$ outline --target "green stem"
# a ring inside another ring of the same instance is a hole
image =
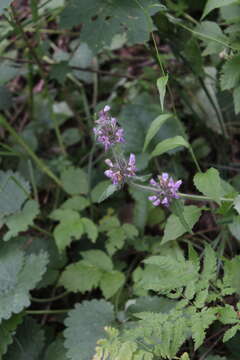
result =
[[[0,116],[0,125],[2,125],[5,129],[9,131],[9,132],[15,139],[25,150],[28,154],[30,156],[40,169],[40,170],[53,180],[58,186],[62,188],[62,184],[60,180],[45,164],[32,150],[24,140],[19,136],[15,130],[8,122],[3,116]]]
[[[31,297],[31,300],[34,302],[40,303],[51,302],[56,301],[68,295],[69,293],[69,291],[67,291],[63,292],[63,293],[50,298],[44,298],[40,299],[33,297]]]
[[[57,310],[28,310],[24,312],[28,315],[36,315],[53,314],[62,314],[68,312],[73,309],[61,309]]]
[[[30,227],[44,234],[45,235],[50,236],[48,237],[53,237],[53,234],[49,232],[48,231],[43,229],[37,225],[33,225]]]
[[[178,196],[184,199],[186,199],[198,201],[215,201],[210,197],[209,197],[202,195],[198,195],[181,193],[177,193]],[[156,187],[147,186],[131,182],[131,185],[135,186],[143,190],[150,192],[159,192],[159,189],[155,188]],[[229,202],[233,202],[234,200],[235,199],[221,197],[220,200],[222,201]]]

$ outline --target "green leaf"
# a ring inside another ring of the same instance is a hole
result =
[[[111,184],[109,180],[106,180],[99,182],[93,189],[91,192],[91,198],[93,203],[98,203],[99,199],[103,193],[108,187]]]
[[[70,311],[66,320],[65,323],[66,328],[64,332],[65,339],[65,347],[67,350],[67,355],[70,360],[88,360],[92,358],[94,354],[97,340],[105,336],[104,327],[110,324],[114,319],[113,306],[104,300],[93,300],[91,301],[85,301],[80,304],[75,304],[75,309]]]
[[[119,189],[117,185],[114,185],[112,184],[108,186],[101,195],[98,200],[98,203],[100,203],[107,199],[109,197],[115,192]]]
[[[158,156],[162,155],[164,153],[174,149],[180,146],[182,146],[188,148],[190,147],[189,143],[181,136],[175,136],[177,137],[170,138],[165,140],[161,142],[156,146],[154,150],[151,154],[151,157]]]
[[[125,279],[124,274],[118,271],[111,271],[113,272],[108,272],[104,273],[100,281],[100,287],[102,291],[105,298],[107,299],[111,298],[124,283]]]
[[[63,272],[59,281],[59,284],[65,287],[68,291],[79,292],[83,293],[87,291],[91,291],[92,289],[97,287],[102,276],[102,272],[95,266],[90,264],[83,261],[68,265],[66,268]]]
[[[81,252],[82,258],[83,256],[84,261],[104,271],[111,271],[113,270],[113,266],[111,258],[101,250],[91,250],[87,251]]]
[[[73,197],[68,199],[61,205],[61,209],[66,209],[78,211],[81,211],[88,207],[90,204],[89,200],[85,198],[82,196],[75,196]]]
[[[211,11],[217,8],[224,7],[222,6],[227,6],[238,2],[235,0],[208,0],[205,6],[203,14],[201,18],[202,19],[208,15]]]
[[[191,316],[191,322],[192,336],[194,340],[194,349],[197,350],[202,344],[205,338],[205,330],[212,324],[215,319],[216,321],[216,312],[217,312],[215,308],[204,308],[200,311],[202,312],[197,312]]]
[[[79,168],[69,167],[68,169],[64,170],[62,174],[61,175],[61,179],[64,189],[67,193],[71,195],[86,194],[88,193],[88,179],[87,175],[83,170]]]
[[[157,86],[160,98],[160,102],[162,111],[164,111],[164,100],[166,92],[166,89],[168,81],[168,75],[160,77],[157,81]]]
[[[42,351],[44,346],[45,336],[44,331],[41,325],[37,323],[34,319],[26,317],[23,323],[18,327],[17,332],[12,345],[10,345],[9,349],[6,355],[6,360],[39,360]]]
[[[210,21],[204,21],[202,22],[196,26],[195,31],[194,33],[203,41],[206,46],[206,48],[203,53],[204,56],[214,54],[218,54],[225,49],[226,45],[229,41],[227,36],[223,33],[220,27],[216,22]],[[207,70],[205,67],[205,74]]]
[[[238,86],[238,87],[234,89],[233,94],[234,105],[235,113],[236,115],[240,113],[240,86]]]
[[[14,213],[20,210],[23,204],[28,197],[30,192],[30,188],[29,183],[25,181],[19,173],[13,172],[10,170],[6,172],[0,171],[0,216],[6,216]]]
[[[26,307],[30,305],[30,298],[29,291],[35,288],[36,284],[41,280],[42,276],[46,270],[46,266],[48,261],[47,253],[42,252],[37,255],[33,254],[25,257],[25,261],[21,269],[18,273],[17,280],[15,286],[4,293],[0,294],[0,321],[3,319],[8,319],[14,313],[19,313]]]
[[[240,330],[240,325],[238,324],[237,324],[226,331],[223,338],[223,343],[227,342],[228,341],[233,337],[235,336],[238,330]]]
[[[93,223],[93,221],[87,218],[81,218],[81,221],[83,225],[84,231],[85,232],[86,232],[88,236],[93,243],[95,243],[98,236],[98,230],[97,226]]]
[[[53,233],[59,252],[64,251],[66,247],[70,245],[73,239],[78,240],[80,239],[84,232],[84,226],[82,222],[79,214],[75,211],[68,209],[58,209],[53,212],[50,217],[53,219],[60,221],[60,224],[56,226]]]
[[[60,17],[60,26],[68,29],[81,23],[83,23],[83,27],[81,31],[81,41],[86,43],[96,52],[97,52],[104,47],[110,46],[115,35],[125,33],[129,44],[142,43],[149,39],[149,32],[153,30],[153,26],[151,18],[147,16],[141,6],[144,7],[146,12],[153,14],[160,10],[158,7],[150,7],[155,4],[155,0],[144,1],[140,0],[140,4],[135,2],[130,2],[126,0],[112,0],[103,3],[101,0],[89,0],[87,4],[85,0],[70,0],[67,4]],[[94,30],[98,28],[98,32]]]
[[[174,115],[170,114],[161,114],[155,119],[153,121],[150,126],[146,135],[143,150],[143,152],[147,150],[146,149],[148,145],[152,139],[157,133],[165,122],[167,120]]]
[[[0,86],[0,110],[8,110],[12,105],[12,97],[11,93],[8,89],[8,88],[4,86]]]
[[[221,89],[224,90],[228,90],[233,88],[239,85],[240,77],[240,70],[239,66],[240,60],[240,55],[235,55],[226,61],[222,68],[222,74],[220,79]]]
[[[219,204],[221,204],[221,198],[222,192],[221,181],[218,170],[214,169],[215,168],[210,168],[204,173],[197,173],[194,177],[194,184],[199,191],[209,198],[214,200]]]
[[[232,223],[228,225],[230,231],[233,237],[234,236],[239,242],[240,240],[240,216],[238,215],[233,218],[233,222]]]
[[[65,349],[63,340],[59,338],[60,339],[58,339],[49,345],[44,356],[44,360],[67,360],[66,349]]]
[[[133,186],[130,186],[129,189],[131,195],[135,201],[133,216],[134,224],[138,229],[143,230],[146,224],[148,215],[149,202],[148,198],[148,194],[144,193],[145,192],[140,191]]]
[[[236,213],[240,214],[240,195],[238,195],[234,200],[234,209],[238,212]]]
[[[81,43],[74,53],[69,64],[69,65],[74,67],[75,66],[80,67],[84,69],[89,68],[91,68],[93,64],[93,53],[86,43]],[[78,79],[86,82],[87,83],[92,83],[93,79],[93,73],[91,72],[82,71],[78,70],[73,70],[74,74]]]
[[[62,61],[60,62],[52,65],[49,74],[50,77],[55,80],[61,85],[63,85],[65,81],[67,74],[71,72],[71,68],[69,67],[69,63],[66,61]]]
[[[186,228],[183,225],[179,218],[174,214],[172,214],[167,220],[166,226],[164,231],[164,235],[161,244],[164,244],[169,241],[174,240],[181,236],[186,232]],[[188,225],[191,230],[195,224],[198,220],[201,214],[201,209],[195,206],[191,205],[189,206],[184,206],[183,213],[184,218]]]
[[[0,336],[1,340],[0,347],[0,357],[2,360],[2,354],[3,356],[6,352],[8,347],[13,341],[13,337],[15,334],[17,326],[22,322],[23,314],[19,314],[11,317],[9,320],[5,320],[0,323]]]
[[[20,232],[26,231],[32,224],[33,226],[33,221],[35,218],[39,213],[39,206],[36,200],[28,200],[25,204],[23,208],[20,212],[21,213],[16,213],[7,217],[5,220],[5,224],[8,226],[9,230],[3,237],[4,241],[7,241],[16,236]]]

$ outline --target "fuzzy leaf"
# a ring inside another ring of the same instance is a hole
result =
[[[151,157],[159,156],[166,152],[167,152],[181,146],[188,148],[189,148],[190,145],[189,144],[182,136],[175,136],[177,137],[169,138],[161,142],[156,146],[154,150],[151,154]]]
[[[171,117],[174,115],[170,114],[161,114],[155,119],[153,121],[150,126],[146,135],[143,149],[143,153],[145,151],[150,142],[160,129],[163,124]]]
[[[104,327],[110,324],[114,319],[113,306],[104,300],[94,300],[90,301],[84,301],[83,303],[75,305],[75,309],[70,311],[66,320],[65,323],[66,328],[64,332],[65,339],[65,347],[67,350],[67,355],[70,360],[88,360],[92,358],[94,354],[97,340],[105,336],[104,331]]]
[[[209,197],[214,200],[219,204],[221,203],[221,199],[220,199],[222,194],[221,181],[218,170],[214,169],[215,168],[210,168],[204,173],[197,173],[194,177],[194,184],[198,190],[206,196]]]
[[[164,244],[169,241],[174,240],[181,236],[186,232],[186,228],[183,225],[179,218],[174,214],[171,214],[167,220],[166,226],[164,231],[164,235],[162,240],[162,244]],[[189,206],[185,206],[183,211],[183,215],[185,220],[191,229],[192,229],[195,224],[198,220],[201,214],[201,209],[195,206],[191,205]]]

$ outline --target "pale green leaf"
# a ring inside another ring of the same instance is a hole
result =
[[[234,105],[235,113],[236,115],[240,113],[240,86],[238,86],[238,87],[234,89],[233,94]]]
[[[98,229],[96,225],[95,225],[93,221],[87,218],[81,218],[81,221],[83,225],[84,231],[88,236],[89,238],[93,243],[97,241],[96,240],[98,236]]]
[[[67,355],[70,360],[91,360],[95,352],[96,342],[101,338],[105,337],[104,328],[108,325],[110,325],[114,318],[113,306],[104,300],[93,300],[91,301],[85,301],[80,304],[76,304],[74,309],[69,312],[65,322],[66,329],[64,330],[65,342],[65,347],[67,350]]]
[[[202,19],[208,15],[211,11],[217,8],[224,7],[222,6],[227,6],[232,4],[237,3],[237,0],[208,0],[205,6],[203,14],[201,18]]]
[[[240,330],[240,325],[238,324],[237,324],[226,331],[223,338],[223,343],[227,342],[228,341],[233,337],[235,336],[238,330]]]
[[[118,271],[111,271],[113,272],[108,272],[104,273],[100,281],[100,287],[102,291],[105,298],[107,299],[111,298],[124,283],[125,279],[124,274]]]
[[[19,173],[13,172],[10,170],[6,172],[0,171],[0,216],[6,216],[14,213],[20,210],[23,204],[29,196],[30,192],[30,188],[29,183],[25,181]]]
[[[169,241],[174,240],[181,236],[186,232],[186,228],[183,225],[179,218],[174,214],[172,214],[167,220],[166,226],[164,231],[164,235],[162,240],[162,244],[164,244]],[[201,214],[201,209],[195,206],[191,205],[189,206],[185,206],[183,212],[183,214],[184,218],[188,225],[191,230],[195,224],[198,220]]]
[[[175,136],[177,137],[169,138],[161,142],[156,146],[154,150],[151,154],[151,157],[158,156],[162,155],[164,153],[174,149],[181,146],[188,148],[189,148],[190,145],[189,144],[182,136]]]
[[[5,219],[5,223],[9,229],[7,233],[4,235],[3,239],[6,241],[10,240],[11,238],[16,236],[20,232],[26,231],[32,224],[33,226],[33,221],[35,218],[39,213],[39,206],[36,200],[28,200],[21,211],[9,216]]]
[[[111,258],[105,253],[103,251],[99,250],[91,250],[87,251],[81,252],[82,258],[83,256],[84,261],[104,271],[111,271],[113,270],[113,266]]]
[[[68,169],[64,170],[62,174],[61,175],[61,179],[64,189],[67,193],[71,195],[86,194],[88,193],[88,179],[87,175],[83,170],[79,168],[69,167]]]
[[[168,81],[168,75],[160,77],[157,81],[157,86],[160,98],[160,102],[162,111],[164,111],[164,102],[166,91],[166,89]]]
[[[208,327],[216,320],[216,309],[212,308],[204,308],[200,311],[202,312],[197,312],[191,316],[191,324],[192,336],[194,340],[194,349],[197,350],[202,344],[205,338],[205,332]]]
[[[143,149],[143,153],[145,151],[150,142],[160,129],[163,124],[171,117],[174,115],[170,114],[161,114],[155,119],[153,121],[150,126],[146,135]]]
[[[59,281],[59,284],[65,287],[67,290],[75,292],[81,292],[83,293],[87,291],[91,291],[92,289],[97,287],[102,276],[102,272],[95,266],[90,264],[83,261],[79,261],[79,262],[71,264],[64,270]]]
[[[185,352],[181,357],[180,360],[190,360],[190,358],[188,354],[188,353]]]
[[[194,184],[198,190],[206,196],[213,200],[215,200],[219,205],[221,202],[222,189],[221,186],[221,181],[218,170],[214,169],[215,168],[210,168],[204,173],[197,173],[194,177]]]
[[[225,304],[225,306],[220,308],[218,308],[219,320],[220,321],[224,324],[235,324],[239,322],[238,314],[234,307],[228,304]]]
[[[85,198],[82,196],[74,196],[74,197],[67,199],[61,206],[62,209],[68,209],[77,211],[81,211],[88,207],[90,204],[89,200]]]

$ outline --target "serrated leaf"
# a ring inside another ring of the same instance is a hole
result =
[[[12,345],[10,345],[9,349],[5,357],[6,360],[38,360],[42,351],[44,346],[45,336],[44,331],[40,324],[37,323],[34,319],[26,317],[23,323],[18,327],[17,332]]]
[[[81,211],[88,207],[90,204],[89,200],[85,198],[82,196],[74,196],[74,197],[67,199],[61,206],[62,209],[66,209],[78,211]]]
[[[162,240],[162,244],[164,244],[169,241],[174,240],[181,236],[186,232],[186,228],[183,225],[178,217],[174,214],[172,214],[167,220],[166,226],[164,231],[164,235]],[[201,209],[195,206],[191,205],[189,206],[184,206],[183,213],[184,218],[186,221],[190,229],[192,229],[195,224],[198,220],[201,214]]]
[[[35,218],[39,213],[39,206],[36,200],[28,200],[25,204],[22,210],[19,212],[9,216],[5,219],[5,223],[8,227],[9,229],[7,233],[3,236],[4,241],[7,241],[14,237],[19,233],[25,231],[32,225],[33,225],[33,221]]]
[[[20,210],[23,204],[28,197],[30,192],[30,188],[29,183],[24,180],[20,174],[10,170],[6,172],[0,171],[0,216],[6,216],[14,213]]]
[[[70,245],[73,240],[79,240],[84,232],[84,227],[79,214],[75,211],[68,209],[57,209],[51,214],[50,218],[60,221],[60,224],[56,226],[53,233],[55,238],[56,244],[60,253],[64,251],[66,247]]]
[[[81,221],[83,225],[84,231],[85,232],[86,232],[88,236],[93,243],[95,243],[98,236],[98,230],[97,226],[93,223],[93,221],[87,218],[81,218]]]
[[[48,261],[47,253],[42,252],[37,255],[32,254],[29,256],[25,256],[25,262],[22,268],[18,274],[17,282],[14,287],[4,293],[0,294],[0,323],[2,319],[8,319],[13,314],[19,313],[26,307],[30,305],[30,298],[29,291],[33,289],[40,280],[41,280],[42,276],[46,270],[46,266]]]
[[[164,102],[166,91],[166,89],[168,81],[168,75],[160,77],[157,81],[157,86],[160,98],[160,102],[162,111],[164,111]]]
[[[191,318],[191,322],[192,336],[194,340],[194,349],[197,350],[202,344],[204,340],[205,336],[205,331],[213,322],[216,318],[216,309],[212,308],[204,308],[199,312],[193,314]]]
[[[228,90],[233,88],[239,85],[240,77],[240,70],[239,66],[240,62],[240,55],[236,55],[226,61],[222,68],[222,73],[220,81],[222,91],[223,90]]]
[[[169,138],[161,142],[156,146],[154,150],[151,154],[151,157],[159,156],[166,152],[167,152],[181,146],[188,148],[190,147],[189,143],[181,136],[175,136],[177,137]]]
[[[13,337],[15,334],[17,326],[21,323],[23,316],[23,314],[13,315],[9,320],[5,320],[1,322],[0,327],[0,340],[1,338],[0,347],[0,359],[6,352],[8,347],[13,341]]]
[[[108,272],[104,273],[100,281],[100,287],[102,291],[105,298],[107,299],[111,298],[124,283],[125,279],[125,278],[124,274],[118,271],[111,271],[113,272]]]
[[[83,170],[79,168],[69,167],[68,169],[64,170],[62,174],[61,175],[61,179],[64,189],[67,193],[71,195],[86,194],[88,193],[88,179],[87,175]]]
[[[82,258],[83,256],[84,261],[104,271],[112,271],[113,269],[113,264],[111,259],[107,254],[100,250],[91,250],[87,251],[81,252]]]
[[[75,292],[80,292],[85,293],[83,292],[89,291],[98,286],[102,273],[97,267],[83,261],[68,265],[66,268],[63,272],[59,281],[59,284],[64,286],[67,290]]]
[[[227,342],[228,341],[233,337],[235,336],[238,330],[240,330],[240,325],[238,324],[237,324],[226,331],[223,338],[223,343]]]
[[[215,168],[210,168],[204,173],[197,173],[194,177],[194,184],[198,190],[206,196],[214,200],[219,204],[221,203],[221,198],[222,192],[221,181],[218,170],[214,169]]]
[[[117,185],[111,184],[112,185],[108,185],[108,187],[103,192],[99,198],[98,201],[98,203],[100,203],[107,199],[109,197],[115,192],[119,189]]]
[[[147,147],[150,142],[160,129],[163,124],[171,117],[174,116],[171,114],[161,114],[155,119],[153,121],[150,126],[146,135],[143,149],[143,153],[145,151]]]
[[[227,6],[238,2],[235,0],[208,0],[205,6],[203,14],[201,18],[202,19],[208,15],[211,11],[217,8],[224,7],[222,6]]]
[[[218,309],[219,317],[219,321],[220,321],[224,324],[235,324],[239,322],[238,314],[234,307],[228,304],[225,305],[225,306]]]
[[[65,342],[65,347],[67,350],[67,355],[70,360],[88,360],[92,358],[94,354],[97,340],[105,336],[104,327],[110,324],[114,319],[113,306],[104,300],[93,300],[91,301],[84,301],[83,303],[75,305],[75,309],[70,311],[66,320],[65,323],[66,328],[64,332]]]

